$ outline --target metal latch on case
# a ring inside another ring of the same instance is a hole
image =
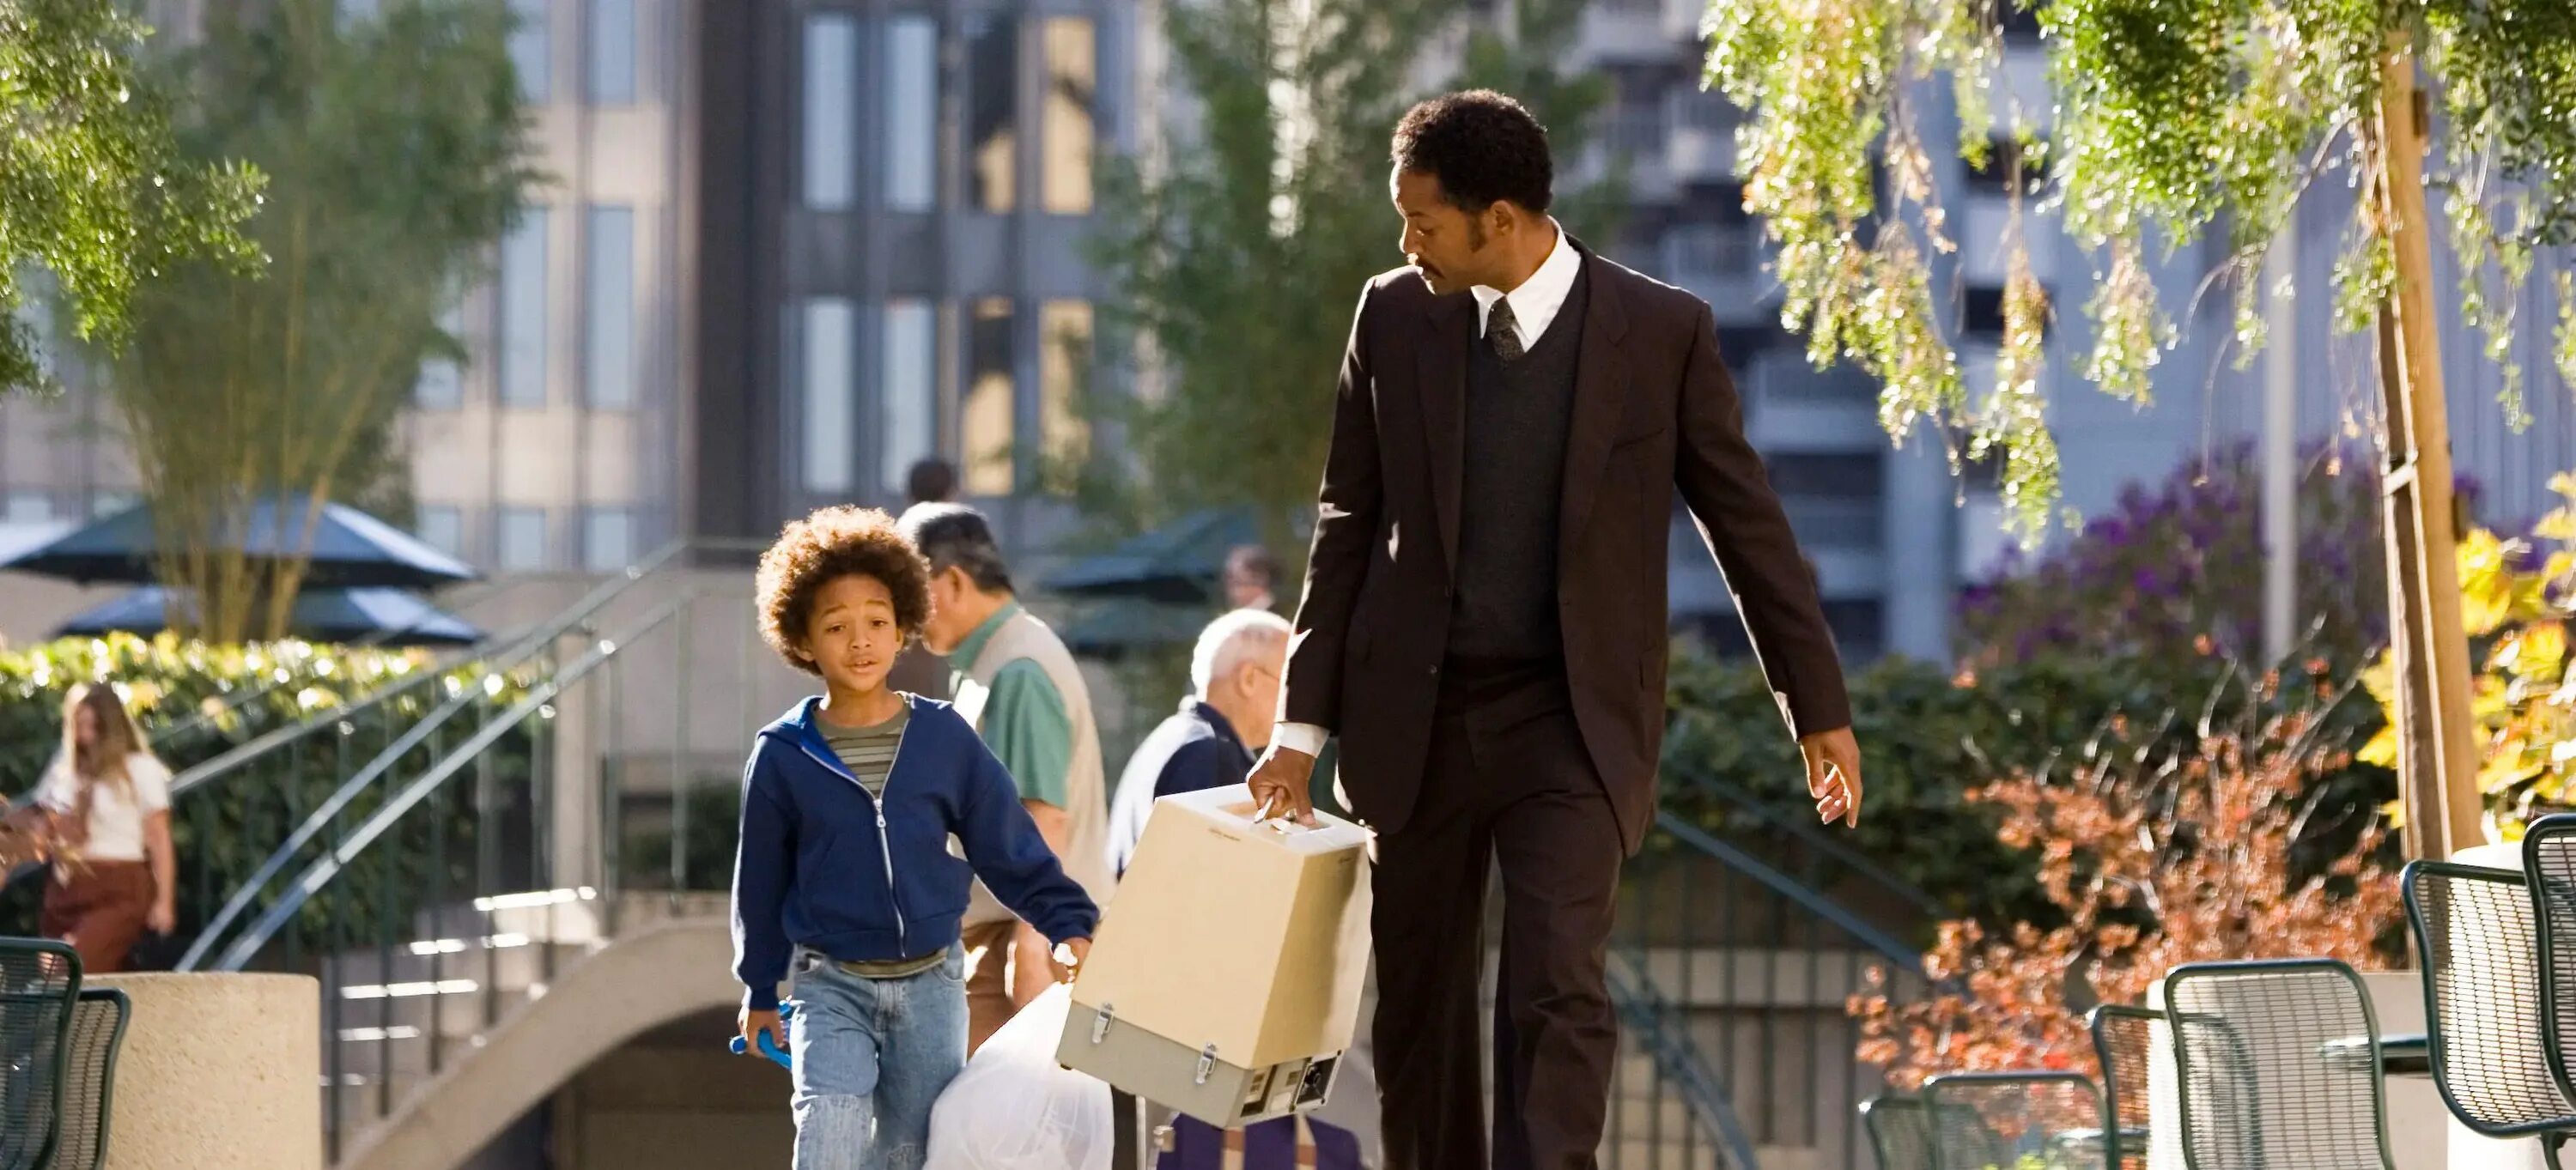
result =
[[[1202,1049],[1195,1069],[1193,1083],[1199,1085],[1204,1085],[1209,1078],[1216,1060],[1217,1049],[1215,1044],[1211,1043]]]
[[[1114,1005],[1104,1003],[1096,1010],[1095,1019],[1090,1032],[1090,1042],[1095,1045],[1102,1043],[1106,1033],[1110,1027],[1114,1018],[1115,1010]]]

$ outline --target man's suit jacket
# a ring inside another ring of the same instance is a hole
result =
[[[1585,316],[1548,326],[1583,330],[1562,487],[1557,573],[1563,647],[1575,718],[1632,851],[1652,820],[1668,649],[1667,561],[1672,501],[1677,488],[1718,562],[1793,735],[1832,730],[1850,722],[1841,669],[1813,580],[1760,460],[1744,436],[1740,400],[1718,354],[1712,312],[1700,299],[1599,257],[1578,245],[1590,286]],[[1467,361],[1479,317],[1470,293],[1434,296],[1411,267],[1376,276],[1363,292],[1340,372],[1332,434],[1287,676],[1283,718],[1333,729],[1341,740],[1343,783],[1356,812],[1385,833],[1401,830],[1422,783],[1453,594],[1459,525]]]

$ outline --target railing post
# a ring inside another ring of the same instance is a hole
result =
[[[693,674],[691,626],[697,601],[693,591],[682,605],[675,626],[675,670],[672,677],[673,725],[669,782],[672,812],[669,907],[674,916],[679,915],[683,892],[688,888],[687,859],[690,824],[690,785],[687,762],[690,695]]]
[[[599,775],[598,826],[599,885],[604,903],[602,917],[611,938],[621,931],[623,878],[623,777],[607,751],[618,743],[619,666],[612,662],[603,667],[600,683],[584,688],[588,707],[587,724],[595,738],[587,766]],[[595,737],[601,728],[610,729],[604,738]]]

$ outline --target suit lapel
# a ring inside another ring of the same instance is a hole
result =
[[[1454,572],[1457,563],[1464,452],[1464,401],[1466,390],[1466,349],[1472,334],[1472,295],[1460,293],[1433,299],[1424,342],[1418,353],[1418,377],[1435,508],[1446,566]]]
[[[1617,427],[1625,412],[1627,373],[1618,342],[1626,330],[1624,311],[1608,271],[1588,250],[1582,250],[1588,303],[1581,327],[1577,374],[1562,478],[1559,533],[1561,559],[1571,557],[1578,537],[1596,501]]]

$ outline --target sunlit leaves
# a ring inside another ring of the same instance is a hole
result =
[[[2569,623],[2576,620],[2576,552],[2564,546],[2576,538],[2576,475],[2553,475],[2549,487],[2571,503],[2547,515],[2535,528],[2535,538],[2563,545],[2542,556],[2520,540],[2507,540],[2488,530],[2474,529],[2462,536],[2457,561],[2462,591],[2463,624],[2477,641],[2479,671],[2472,679],[2471,709],[2480,753],[2476,780],[2489,818],[2508,839],[2518,839],[2521,825],[2533,816],[2576,802],[2576,677],[2567,669],[2570,649]],[[2384,684],[2372,689],[2393,723],[2396,697]],[[2374,676],[2385,679],[2391,667],[2383,656]]]
[[[143,63],[148,30],[112,0],[0,0],[0,394],[42,383],[41,340],[15,314],[41,292],[27,279],[39,271],[49,275],[76,337],[113,346],[129,334],[131,302],[139,289],[185,257],[210,257],[238,270],[254,266],[258,251],[237,230],[257,206],[262,179],[247,166],[183,161],[170,127],[170,95],[152,84]]]
[[[2460,310],[2502,370],[2508,420],[2523,421],[2511,336],[2537,248],[2576,240],[2576,6],[2547,0],[2031,0],[2044,34],[2055,108],[2049,178],[2040,195],[2097,261],[2084,308],[2094,327],[2083,375],[2117,398],[2144,405],[2160,355],[2179,340],[2150,268],[2212,230],[2225,232],[2218,268],[2233,298],[2233,342],[2240,362],[2267,342],[2260,304],[2291,289],[2259,284],[2261,264],[2304,191],[2330,171],[2363,191],[2377,183],[2381,158],[2375,135],[2381,64],[2391,33],[2415,37],[2443,106],[2444,155],[2428,181],[2448,189],[2453,250],[2462,256]],[[1956,386],[1956,359],[1928,287],[1927,255],[1947,248],[1915,120],[1924,78],[1950,73],[1961,121],[1959,155],[1980,163],[1994,119],[1990,94],[2000,4],[1922,0],[1715,0],[1707,17],[1709,79],[1752,114],[1740,133],[1748,202],[1777,244],[1786,323],[1808,331],[1811,359],[1852,361],[1885,384],[1881,422],[1896,436],[1929,421],[1953,447],[2003,452],[2011,524],[2027,538],[2049,519],[2057,495],[2045,416],[2013,398],[2029,371],[2016,356],[1989,398],[1973,401]],[[2349,330],[2369,326],[2397,279],[2384,208],[2361,198],[2349,248],[2335,266],[2337,322]],[[2576,291],[2562,272],[2551,280],[2553,360],[2576,383]],[[2007,305],[2007,337],[2034,320]],[[2008,239],[2006,265],[2022,263],[2023,241]]]
[[[2396,876],[2368,862],[2387,832],[2365,794],[2333,787],[2348,758],[2318,709],[2260,688],[2231,701],[2196,741],[2173,753],[2094,752],[2069,775],[2011,773],[1980,789],[1974,799],[1999,813],[1998,840],[2033,852],[2058,921],[1983,928],[1966,921],[1944,923],[1925,972],[1946,987],[1919,1002],[1889,994],[1884,982],[1854,999],[1864,1059],[1887,1063],[1894,1082],[1908,1086],[1933,1073],[2042,1067],[2092,1071],[2094,1055],[2081,1013],[2094,1003],[2144,1003],[2149,983],[2178,964],[2197,960],[2322,955],[2374,966],[2377,943],[2401,913]]]

